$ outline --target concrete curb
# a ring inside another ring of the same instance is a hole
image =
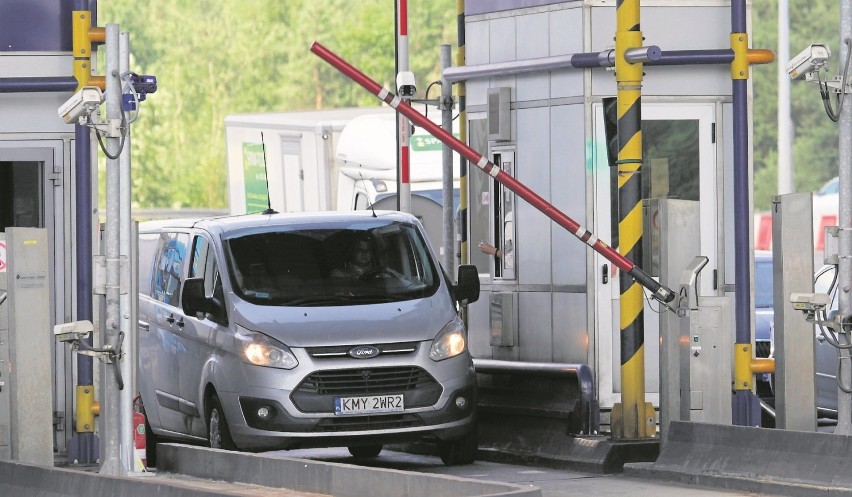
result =
[[[625,464],[624,471],[627,476],[743,491],[793,496],[852,496],[852,476],[847,465],[852,458],[852,437],[823,433],[803,432],[673,421],[670,426],[669,435],[656,462]]]
[[[126,497],[137,497],[141,495],[156,495],[160,497],[206,497],[226,495],[249,497],[258,493],[236,491],[228,492],[195,488],[184,482],[168,482],[154,477],[144,478],[136,478],[105,476],[97,473],[68,469],[40,466],[10,461],[0,461],[0,496],[19,497],[87,497],[95,496]]]
[[[384,497],[484,497],[488,496],[541,497],[541,489],[534,487],[495,482],[490,482],[443,475],[427,474],[398,470],[363,467],[337,463],[225,451],[221,450],[174,444],[158,444],[158,470],[207,479],[213,479],[330,495],[337,497],[361,497],[367,495],[380,495]]]

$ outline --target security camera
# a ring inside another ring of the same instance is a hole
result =
[[[791,293],[790,300],[794,310],[798,310],[808,314],[816,313],[830,304],[831,299],[829,295],[824,293]]]
[[[396,81],[398,90],[400,96],[407,98],[414,97],[416,90],[416,86],[414,74],[409,71],[404,71],[399,73],[398,73]]]
[[[805,49],[788,62],[786,69],[792,80],[803,79],[809,74],[820,69],[821,67],[826,66],[831,54],[828,46],[824,44],[812,44]]]
[[[74,344],[80,340],[86,338],[94,329],[93,324],[87,320],[83,320],[69,323],[60,324],[54,325],[54,334],[57,340]]]
[[[58,115],[64,119],[66,123],[72,124],[77,122],[83,117],[89,115],[97,109],[100,104],[104,102],[104,96],[99,87],[91,86],[87,86],[82,88],[78,91],[58,109]]]

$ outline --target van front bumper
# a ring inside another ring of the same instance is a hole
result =
[[[344,446],[362,443],[366,440],[383,444],[425,439],[450,440],[460,438],[475,428],[476,384],[475,374],[470,357],[459,357],[447,360],[456,364],[442,364],[428,373],[435,381],[420,383],[420,390],[405,391],[405,409],[400,412],[375,414],[339,415],[334,414],[334,396],[351,396],[347,393],[331,394],[324,390],[306,396],[299,387],[290,390],[249,387],[237,393],[219,392],[232,437],[238,447],[245,450],[266,450],[311,447]]]

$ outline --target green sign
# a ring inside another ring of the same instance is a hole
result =
[[[249,143],[243,143],[243,147],[242,151],[243,157],[245,191],[246,207],[246,212],[250,213],[263,212],[268,206],[268,192],[264,152],[263,144]]]
[[[442,142],[431,135],[415,135],[410,137],[411,149],[413,151],[440,151],[442,148]],[[458,133],[454,137],[459,138]]]

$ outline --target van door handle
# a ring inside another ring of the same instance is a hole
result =
[[[144,321],[138,321],[138,326],[139,330],[148,332],[150,328],[149,323],[148,323]]]

